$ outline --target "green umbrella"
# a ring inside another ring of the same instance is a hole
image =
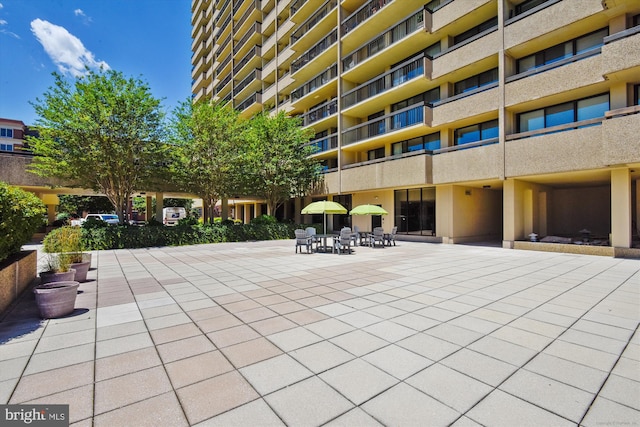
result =
[[[389,213],[385,209],[376,205],[366,204],[357,206],[350,211],[350,215],[386,215]]]
[[[323,200],[325,201],[319,201],[313,202],[306,206],[301,212],[303,214],[324,214],[324,234],[326,234],[326,214],[347,214],[347,209],[343,206],[336,202]]]

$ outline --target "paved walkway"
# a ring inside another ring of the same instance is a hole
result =
[[[94,252],[91,280],[81,286],[73,316],[40,322],[30,293],[0,323],[0,403],[68,403],[73,426],[193,426],[316,426],[471,426],[640,425],[640,261],[465,246],[402,242],[393,248],[357,248],[355,255],[295,254],[292,240]]]

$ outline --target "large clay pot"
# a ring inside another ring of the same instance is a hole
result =
[[[75,270],[75,278],[70,280],[74,280],[78,282],[85,282],[90,266],[90,260],[89,262],[71,263],[70,266],[71,269]]]
[[[45,319],[61,317],[73,312],[79,284],[77,281],[62,281],[60,282],[52,282],[36,286],[34,290],[36,301],[41,317]]]
[[[54,282],[73,281],[75,278],[75,270],[70,269],[66,272],[53,272],[49,271],[40,273],[40,283],[43,284]]]

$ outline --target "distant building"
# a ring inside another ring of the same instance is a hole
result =
[[[22,150],[25,141],[24,140],[25,133],[27,129],[26,125],[21,121],[12,119],[0,118],[0,151],[18,151]]]

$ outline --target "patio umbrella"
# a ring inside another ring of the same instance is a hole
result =
[[[303,214],[324,214],[324,234],[326,234],[326,214],[347,214],[347,209],[343,206],[336,202],[323,200],[325,201],[319,201],[313,202],[306,206],[301,212]]]
[[[385,209],[376,205],[366,204],[364,205],[359,205],[352,209],[349,213],[351,215],[386,215],[389,213]]]

